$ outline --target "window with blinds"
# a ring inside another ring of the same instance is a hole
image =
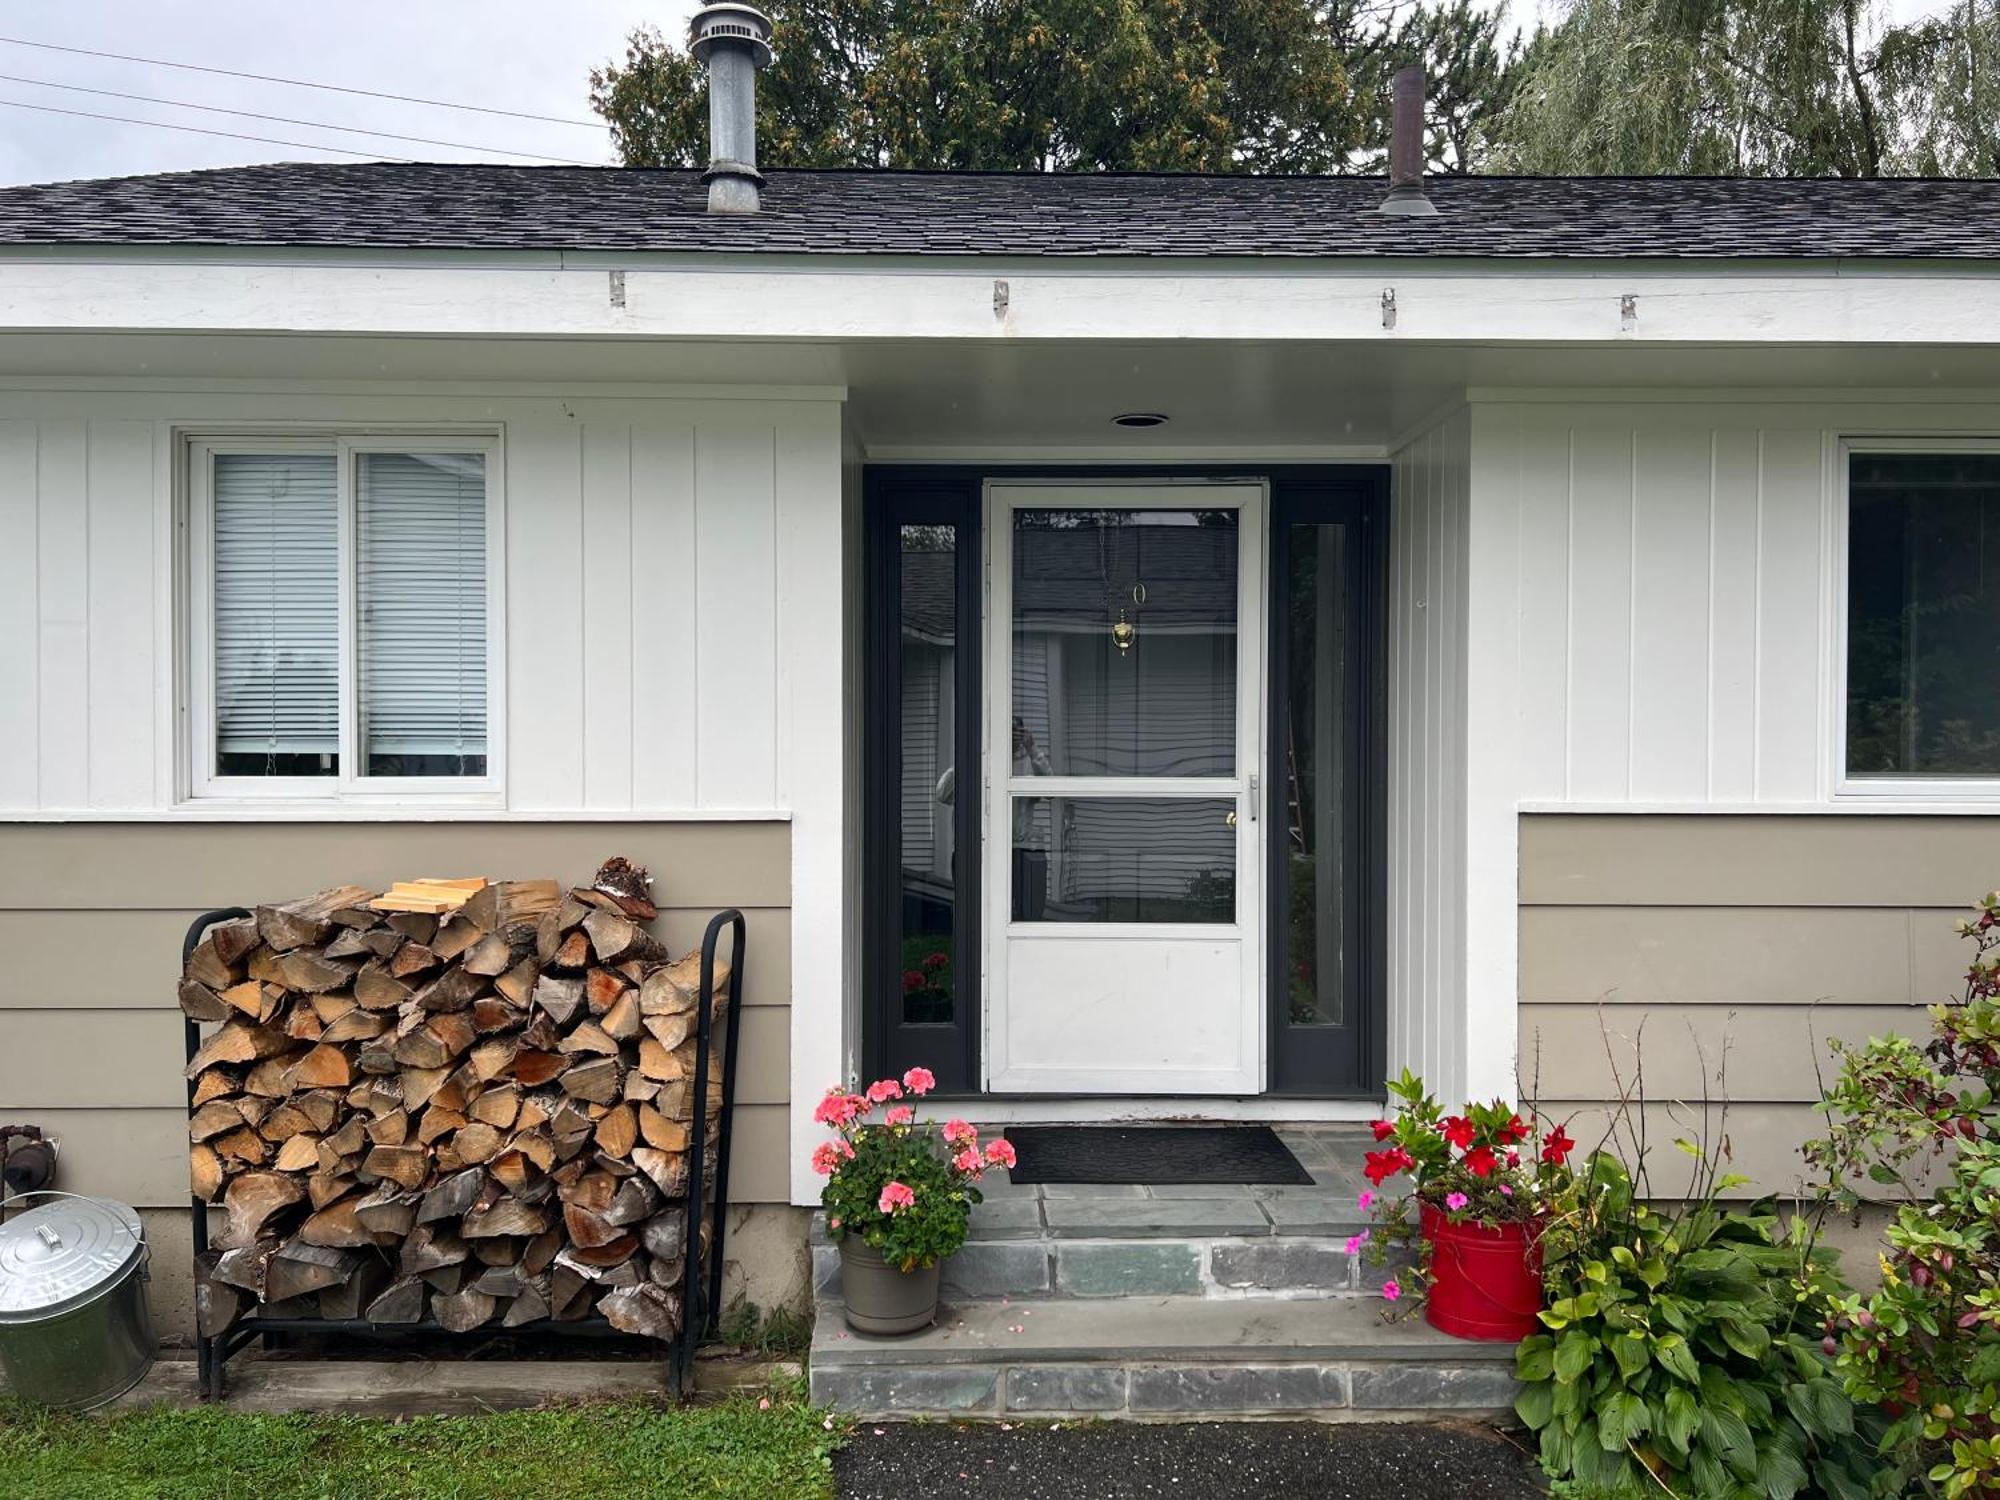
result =
[[[215,770],[230,776],[336,776],[339,771],[338,656],[338,507],[335,454],[215,454],[212,477]]]
[[[207,588],[195,660],[207,660],[207,677],[197,682],[196,795],[384,793],[428,787],[478,791],[489,774],[489,499],[492,453],[485,445],[329,438],[276,441],[264,452],[253,443],[220,440],[194,444],[198,589]]]
[[[483,453],[358,453],[356,505],[359,747],[368,776],[481,776],[486,772],[486,503]]]

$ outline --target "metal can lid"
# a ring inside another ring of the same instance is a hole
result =
[[[42,1321],[89,1302],[101,1288],[119,1279],[143,1252],[143,1230],[136,1211],[117,1202],[73,1195],[31,1194],[22,1197],[46,1197],[50,1200],[0,1222],[0,1325]]]

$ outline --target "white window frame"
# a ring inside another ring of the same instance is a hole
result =
[[[1848,655],[1850,495],[1851,466],[1854,455],[1877,453],[1927,455],[2000,454],[2000,439],[1944,436],[1846,437],[1837,442],[1832,513],[1829,518],[1831,586],[1827,591],[1829,603],[1828,636],[1831,648],[1829,760],[1834,797],[1862,803],[1896,800],[1931,803],[2000,802],[2000,777],[1854,776],[1848,772]]]
[[[244,432],[184,438],[187,634],[183,681],[188,762],[182,798],[207,805],[289,803],[318,808],[339,805],[461,807],[502,805],[505,784],[506,703],[504,526],[505,518],[503,446],[499,433],[398,432],[388,429],[321,430],[292,427],[262,435]],[[355,543],[358,455],[369,453],[480,453],[484,460],[486,490],[487,772],[480,777],[394,777],[360,775]],[[249,777],[215,773],[213,466],[217,454],[315,453],[335,457],[337,506],[338,775],[331,777]]]

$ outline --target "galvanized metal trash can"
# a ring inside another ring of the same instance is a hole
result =
[[[0,1226],[0,1365],[15,1396],[35,1403],[81,1410],[105,1403],[139,1383],[153,1362],[155,1344],[147,1298],[149,1249],[136,1211],[111,1201],[41,1190],[4,1201],[8,1216]],[[30,1200],[46,1200],[21,1211]]]

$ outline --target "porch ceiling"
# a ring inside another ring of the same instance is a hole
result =
[[[909,457],[1015,449],[1136,459],[1151,451],[1172,459],[1228,450],[1293,454],[1374,450],[1468,386],[1676,391],[1777,389],[1962,391],[1995,389],[1995,356],[1991,347],[1616,345],[1591,346],[1204,341],[1162,343],[894,340],[808,342],[89,333],[0,334],[0,378],[362,381],[525,382],[571,386],[639,382],[845,386],[853,429],[872,457]],[[1110,418],[1128,411],[1164,411],[1172,423],[1145,433],[1113,427]]]

